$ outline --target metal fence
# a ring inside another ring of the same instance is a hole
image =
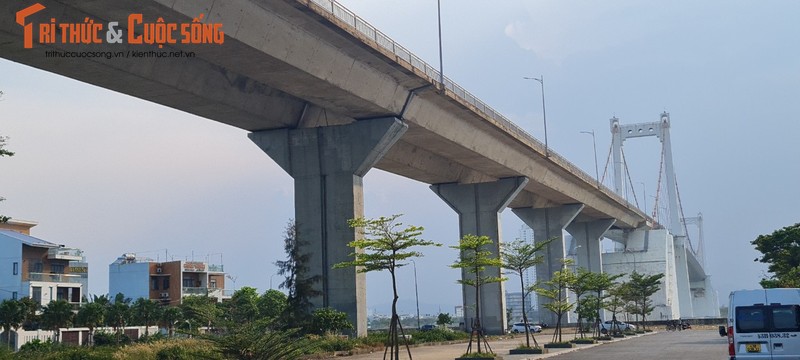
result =
[[[409,64],[413,68],[425,74],[428,81],[437,86],[441,86],[439,70],[427,63],[359,17],[349,10],[332,0],[310,0],[322,10],[349,26],[341,28],[354,34],[358,33],[374,42],[380,47],[390,52],[396,56],[395,62],[401,60]],[[544,149],[545,145],[510,120],[454,82],[445,76],[443,80],[445,89],[450,90],[445,94],[471,105],[484,116],[497,122],[503,129],[519,138],[534,144],[540,148]],[[598,182],[593,177],[560,155],[550,150],[548,158],[590,184]],[[600,185],[598,190],[629,208],[636,209],[636,207],[604,185]]]

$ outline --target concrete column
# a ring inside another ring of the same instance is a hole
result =
[[[685,318],[690,318],[694,317],[691,291],[690,286],[688,263],[688,250],[686,244],[687,238],[684,236],[674,236],[674,249],[675,267],[680,313],[680,317]]]
[[[604,219],[595,221],[583,222],[572,222],[565,228],[574,238],[576,249],[576,267],[582,267],[592,272],[598,273],[602,272],[601,240],[606,231],[617,221],[613,219]]]
[[[367,325],[365,274],[357,274],[354,268],[332,270],[333,265],[344,261],[353,260],[349,255],[353,250],[346,245],[358,236],[348,225],[346,220],[363,216],[363,199],[362,178],[374,164],[378,162],[407,129],[407,125],[392,117],[355,122],[347,125],[311,128],[267,130],[249,134],[250,139],[272,158],[290,175],[294,178],[296,235],[301,247],[301,252],[309,256],[309,276],[317,276],[321,280],[314,285],[321,295],[312,299],[313,307],[330,307],[347,313],[355,328],[355,333],[360,336],[366,335]]]
[[[534,243],[546,241],[550,239],[555,239],[544,249],[544,262],[536,268],[537,281],[549,281],[553,272],[561,270],[562,265],[561,260],[565,258],[566,252],[563,234],[563,230],[570,224],[583,208],[584,204],[571,204],[552,208],[514,208],[513,212],[534,231]],[[551,312],[543,308],[544,304],[549,303],[550,299],[537,295],[539,312],[541,320],[552,326],[556,324],[556,316]],[[569,322],[569,319],[562,319],[562,323]]]
[[[491,250],[494,256],[498,256],[500,252],[500,242],[501,236],[499,214],[522,189],[528,181],[526,177],[503,178],[492,183],[462,184],[436,184],[431,186],[432,190],[454,210],[459,214],[460,236],[471,234],[481,236],[488,236],[494,242],[494,246]],[[481,312],[481,325],[488,334],[503,334],[506,328],[505,295],[503,282],[483,285],[479,297]],[[475,297],[475,288],[466,285],[462,287],[465,325],[469,328],[471,319],[475,317],[474,301]],[[484,271],[484,275],[502,277],[501,269],[491,266]],[[466,271],[462,271],[462,279],[475,278]]]

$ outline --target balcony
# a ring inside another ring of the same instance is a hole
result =
[[[81,275],[67,274],[45,273],[35,273],[33,272],[28,274],[26,281],[50,282],[69,283],[81,283]]]
[[[81,261],[83,258],[83,251],[78,249],[66,248],[55,248],[48,250],[48,259],[62,260],[75,261]]]
[[[211,272],[224,272],[224,265],[220,265],[210,264],[208,266],[208,271]]]
[[[234,291],[230,290],[226,290],[219,288],[193,287],[183,287],[183,295],[185,296],[189,295],[200,296],[207,296],[220,299],[226,299],[231,297]]]

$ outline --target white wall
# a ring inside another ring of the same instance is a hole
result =
[[[149,298],[150,275],[149,268],[149,263],[128,263],[126,264],[113,264],[109,265],[109,296],[112,300],[118,292],[124,294],[126,298],[137,299],[141,297],[145,298]]]

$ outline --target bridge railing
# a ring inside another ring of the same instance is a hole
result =
[[[348,9],[333,0],[310,0],[324,11],[351,27],[350,29],[344,28],[352,33],[354,30],[405,62],[415,69],[426,75],[428,81],[447,90],[445,93],[472,106],[485,117],[494,120],[508,132],[537,146],[540,152],[546,145],[487,104],[453,81],[445,76],[440,76],[439,70],[424,61]],[[597,183],[596,179],[562,156],[549,150],[549,159],[570,171],[577,176],[588,183]],[[637,208],[629,202],[601,183],[597,188],[606,195],[625,205],[629,208]],[[443,84],[438,80],[443,78]]]

